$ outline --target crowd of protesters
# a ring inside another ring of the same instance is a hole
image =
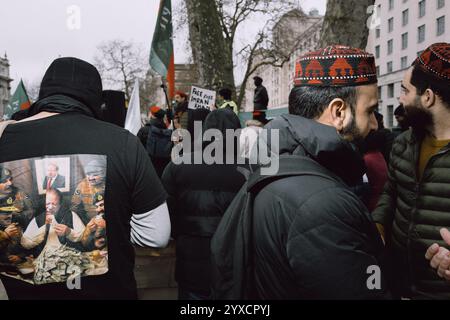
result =
[[[293,87],[289,96],[289,113],[270,120],[266,116],[269,99],[261,77],[254,77],[255,90],[253,118],[241,124],[231,88],[220,88],[215,107],[210,109],[188,109],[188,94],[177,90],[171,110],[152,105],[148,111],[148,121],[135,137],[121,128],[102,122],[99,115],[102,86],[97,70],[90,64],[74,58],[60,58],[53,62],[43,79],[38,100],[27,112],[20,112],[20,121],[4,123],[0,131],[0,169],[9,174],[0,174],[0,201],[6,201],[0,216],[10,208],[8,188],[14,174],[7,164],[18,159],[74,154],[105,155],[104,217],[107,229],[109,272],[83,279],[83,291],[69,291],[64,282],[35,286],[0,274],[10,298],[136,298],[132,246],[164,247],[171,237],[176,241],[176,278],[180,300],[207,300],[215,298],[211,248],[211,240],[233,201],[258,186],[251,204],[252,221],[251,246],[248,259],[252,260],[252,299],[450,299],[450,93],[450,43],[435,43],[422,52],[405,74],[398,106],[394,113],[398,127],[385,129],[383,115],[378,112],[378,89],[374,56],[360,49],[336,45],[306,53],[296,61]],[[261,171],[267,164],[251,162],[252,156],[263,143],[267,153],[279,157],[281,173],[265,180]],[[11,234],[11,221],[0,220],[0,251],[20,236],[19,232]],[[223,137],[198,142],[194,130],[199,123],[203,131],[213,129]],[[181,164],[174,160],[174,147],[189,143],[195,146],[182,156],[193,160]],[[210,162],[197,155],[210,150],[213,157],[224,155],[233,161]],[[374,266],[380,271],[373,287],[367,284]],[[269,138],[276,132],[278,139],[276,147]],[[239,131],[239,135],[227,136],[227,130]],[[223,148],[213,147],[223,138]],[[190,135],[179,134],[183,130]]]

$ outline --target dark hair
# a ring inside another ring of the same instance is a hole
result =
[[[220,95],[226,100],[231,100],[232,95],[232,91],[228,88],[221,88],[219,91],[219,95]]]
[[[440,78],[431,74],[424,72],[419,66],[414,66],[413,69],[411,79],[411,83],[417,90],[417,94],[421,95],[428,89],[432,90],[433,92],[441,98],[448,108],[450,108],[450,100],[449,81]]]
[[[261,77],[257,76],[256,76],[253,78],[256,85],[261,85],[263,81],[263,79]]]
[[[357,92],[356,87],[326,87],[301,86],[292,88],[289,98],[289,113],[292,114],[301,116],[310,119],[318,118],[328,106],[333,99],[340,98],[345,102],[349,104],[352,111],[354,113],[357,97]]]

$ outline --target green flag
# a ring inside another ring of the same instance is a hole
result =
[[[10,119],[14,113],[20,110],[24,110],[29,108],[31,104],[22,80],[21,80],[16,89],[9,103],[5,108],[4,113],[4,119]]]
[[[161,0],[159,10],[158,17],[153,37],[149,61],[152,68],[154,70],[169,82],[169,96],[173,96],[174,86],[174,57],[172,35],[173,30],[172,25],[172,15],[171,0]]]

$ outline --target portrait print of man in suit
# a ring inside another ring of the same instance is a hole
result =
[[[50,163],[47,167],[47,172],[43,182],[42,188],[46,190],[53,189],[58,189],[65,188],[65,177],[59,174],[59,169],[58,165],[54,163]]]

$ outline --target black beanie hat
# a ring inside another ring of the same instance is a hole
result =
[[[83,103],[93,112],[96,118],[100,118],[102,101],[102,83],[100,75],[97,69],[89,63],[79,59],[71,57],[65,57],[54,60],[46,72],[42,80],[39,93],[39,100],[57,94],[66,95]]]
[[[236,130],[241,128],[241,124],[239,119],[235,113],[231,109],[227,108],[221,108],[223,109],[218,109],[211,112],[206,118],[203,126],[203,130],[213,129],[217,129],[221,131],[225,135],[227,129],[231,129]]]

